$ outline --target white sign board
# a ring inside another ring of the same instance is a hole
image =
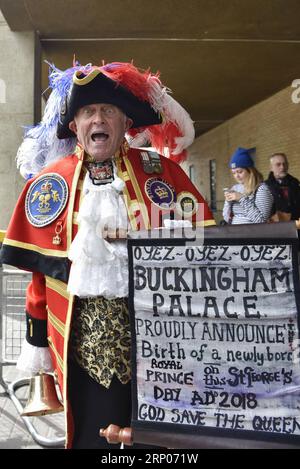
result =
[[[276,435],[300,442],[300,372],[298,350],[298,308],[299,294],[296,244],[281,240],[278,244],[260,240],[249,244],[242,240],[218,240],[201,245],[185,245],[184,241],[130,241],[130,297],[133,331],[135,401],[133,423],[156,428],[181,432],[202,433],[215,431],[219,436],[242,432],[245,437],[271,439]]]

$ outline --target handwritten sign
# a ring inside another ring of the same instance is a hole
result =
[[[297,250],[295,242],[282,239],[219,239],[206,239],[205,244],[187,243],[182,240],[130,240],[131,278],[130,295],[133,330],[135,402],[133,423],[149,424],[149,428],[171,429],[181,432],[202,433],[214,429],[216,433],[239,432],[250,438],[272,438],[276,435],[300,443],[300,371],[298,351],[299,328],[298,323],[298,283]]]

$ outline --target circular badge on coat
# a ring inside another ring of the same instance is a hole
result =
[[[59,216],[65,207],[68,199],[68,186],[65,180],[59,174],[53,173],[48,173],[37,178],[30,186],[26,196],[25,203],[26,216],[30,224],[36,227],[42,227],[50,224]]]
[[[150,200],[156,205],[157,205],[161,208],[169,209],[176,200],[176,193],[174,188],[166,181],[160,178],[152,177],[147,180],[145,184],[145,191]]]
[[[183,192],[185,191],[178,193],[177,197],[176,210],[179,214],[185,218],[191,217],[196,213],[198,205],[198,201],[195,195],[189,192]]]

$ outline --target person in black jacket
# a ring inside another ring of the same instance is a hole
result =
[[[288,161],[287,156],[283,153],[274,153],[270,159],[270,165],[271,171],[269,174],[268,178],[265,182],[269,186],[274,198],[273,221],[281,221],[296,220],[300,218],[300,185],[299,180],[292,176],[288,172]]]

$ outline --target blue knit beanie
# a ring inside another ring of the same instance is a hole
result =
[[[247,149],[239,147],[237,149],[232,156],[230,160],[229,166],[231,169],[240,168],[247,168],[252,167],[254,166],[254,162],[251,156],[251,152],[252,154],[255,150],[255,148]]]

